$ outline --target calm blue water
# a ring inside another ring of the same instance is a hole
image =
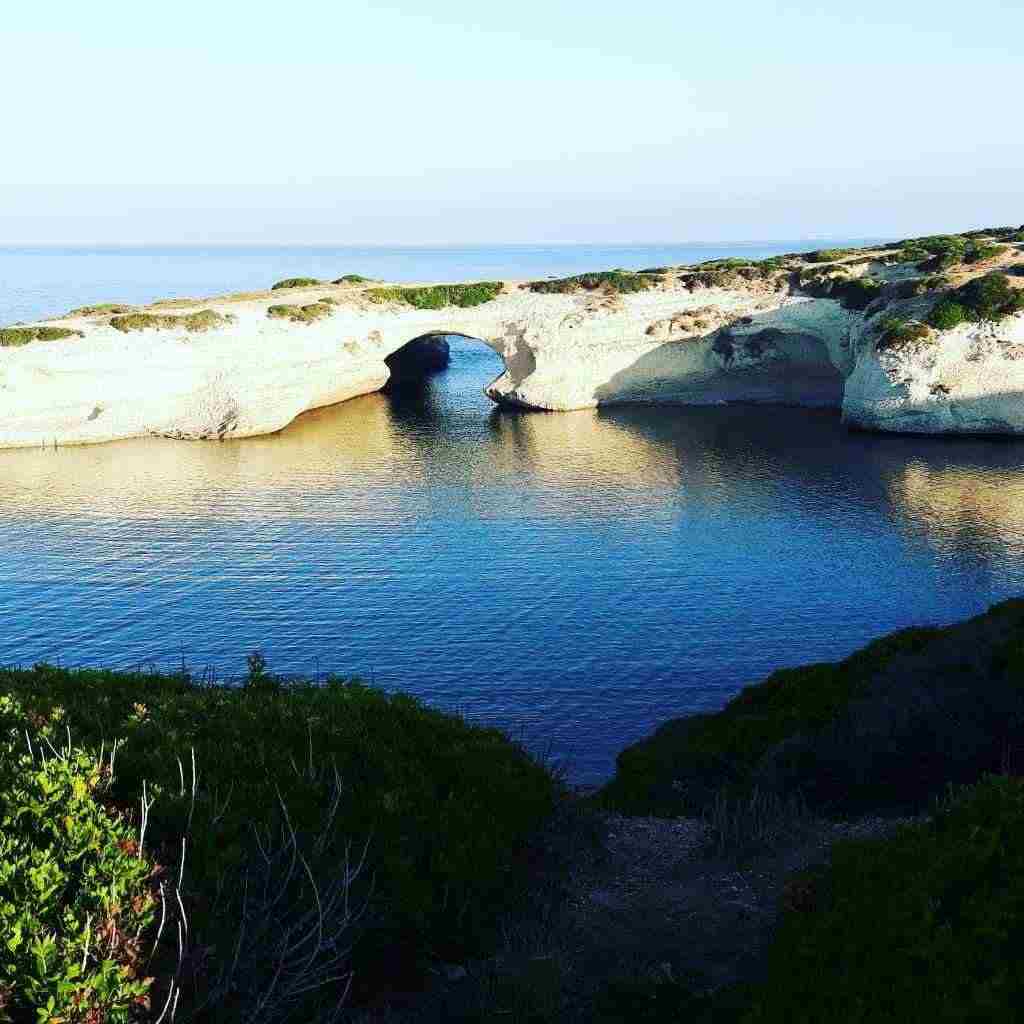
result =
[[[496,355],[469,341],[455,340],[450,369],[399,394],[368,396],[308,415],[275,437],[212,445],[143,440],[86,448],[0,453],[0,663],[59,662],[115,666],[191,664],[237,675],[256,646],[279,671],[356,673],[507,728],[569,762],[577,779],[607,775],[616,751],[670,715],[718,707],[741,686],[780,666],[843,655],[880,634],[911,623],[960,619],[1024,588],[1024,443],[886,438],[848,434],[832,412],[753,408],[621,408],[565,414],[510,414],[496,411],[480,391],[501,369]],[[313,251],[243,250],[235,276],[229,250],[220,250],[203,285],[203,255],[191,250],[134,250],[102,255],[40,249],[23,261],[10,252],[0,255],[0,306],[9,321],[89,301],[247,288],[295,272],[336,275],[347,270],[403,276],[360,259]],[[613,251],[536,250],[513,270],[519,250],[414,255],[410,278],[542,273],[611,265],[647,265],[689,258],[649,250]],[[407,254],[376,251],[377,258],[402,265]]]

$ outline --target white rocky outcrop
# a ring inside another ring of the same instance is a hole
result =
[[[82,313],[36,325],[77,331],[76,337],[0,348],[0,447],[90,443],[146,435],[188,439],[242,437],[277,432],[305,411],[380,389],[389,378],[388,357],[423,337],[454,334],[480,339],[502,356],[506,369],[485,391],[496,403],[557,412],[619,402],[680,403],[763,402],[841,406],[849,424],[870,429],[935,433],[1024,433],[1024,313],[991,324],[968,324],[905,346],[879,346],[879,328],[886,301],[853,310],[821,289],[803,288],[797,257],[779,270],[759,276],[712,275],[676,270],[663,274],[653,288],[624,294],[582,290],[548,294],[508,281],[496,298],[475,307],[424,310],[373,295],[372,285],[318,285],[202,301],[163,302],[141,311],[168,318],[211,309],[225,319],[200,332],[172,323],[124,333],[112,325],[110,312]],[[891,284],[907,274],[882,251],[850,261],[844,273]],[[268,315],[268,307],[283,303],[300,305],[330,301],[330,311],[307,323]],[[1017,248],[1003,262],[1024,263]]]

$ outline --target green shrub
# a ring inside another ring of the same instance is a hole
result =
[[[993,272],[967,282],[954,293],[958,301],[965,306],[976,319],[984,321],[995,321],[1024,309],[1024,291],[1014,288],[1006,274],[998,272]]]
[[[599,794],[600,802],[627,814],[701,814],[712,805],[723,786],[737,786],[740,793],[756,763],[775,745],[801,732],[819,730],[835,720],[856,696],[864,692],[870,679],[895,656],[919,651],[941,633],[936,629],[908,629],[876,641],[841,662],[816,664],[777,671],[761,683],[746,687],[719,712],[670,720],[649,737],[623,750],[617,757],[615,775]]]
[[[883,320],[878,346],[881,349],[897,348],[907,344],[928,339],[931,334],[929,327],[921,323],[908,321],[894,317]]]
[[[940,330],[951,330],[963,322],[970,319],[969,311],[962,305],[946,298],[937,304],[928,317],[928,323],[933,327]]]
[[[1024,911],[1024,787],[1019,779],[990,776],[975,786],[955,792],[930,822],[904,828],[885,840],[846,842],[833,847],[829,868],[813,878],[811,906],[785,916],[770,952],[768,979],[743,1019],[748,1023],[786,1021],[795,1024],[930,1024],[934,1021],[1009,1021],[1018,1016],[1024,989],[1020,957]]]
[[[1005,255],[1008,251],[1008,247],[1001,245],[978,243],[972,243],[967,249],[963,261],[968,264],[974,264],[989,261]]]
[[[144,976],[146,934],[154,921],[157,902],[152,891],[154,864],[137,845],[137,832],[105,802],[110,788],[110,762],[64,741],[60,707],[51,704],[47,717],[28,714],[17,700],[0,694],[0,937],[0,1020],[115,1024],[142,1019],[152,979]]]
[[[1001,272],[992,272],[969,281],[954,291],[934,308],[929,318],[929,324],[940,329],[951,329],[964,321],[981,322],[995,322],[1005,317],[1024,310],[1024,290],[1014,288],[1006,274]]]
[[[315,286],[323,283],[318,279],[303,277],[296,277],[282,280],[272,285],[271,290],[275,290]]]
[[[181,315],[165,314],[134,313],[110,318],[110,326],[124,333],[151,329],[156,330],[183,329],[191,333],[202,332],[229,324],[234,318],[209,309],[205,309],[194,313]]]
[[[530,282],[529,287],[531,291],[538,293],[570,293],[582,290],[587,291],[602,291],[617,294],[635,293],[654,287],[657,281],[653,275],[619,270],[592,272],[559,279]]]
[[[467,284],[440,285],[417,287],[391,287],[370,289],[365,293],[373,302],[401,302],[419,309],[440,309],[454,306],[462,308],[474,307],[494,300],[501,292],[503,286],[501,282],[485,282]]]
[[[333,302],[329,303],[323,300],[317,302],[300,306],[283,304],[271,305],[267,310],[267,317],[275,319],[286,319],[292,322],[309,324],[331,315]]]
[[[248,686],[207,686],[184,676],[64,670],[42,665],[27,671],[0,671],[0,688],[22,700],[30,714],[50,714],[55,706],[65,707],[73,731],[95,747],[121,737],[112,796],[133,801],[144,778],[157,801],[149,818],[154,847],[189,833],[190,928],[196,942],[217,948],[218,958],[203,973],[215,978],[235,947],[242,876],[262,864],[252,838],[293,830],[315,876],[327,877],[369,842],[363,887],[351,894],[353,908],[370,898],[355,955],[386,978],[393,949],[412,947],[420,954],[453,960],[486,940],[497,916],[516,899],[517,855],[552,810],[557,788],[551,774],[500,733],[427,708],[410,697],[386,694],[354,682],[285,683],[271,675],[262,661],[252,661]],[[190,799],[192,750],[200,783],[194,805]]]
[[[358,274],[347,274],[331,282],[336,285],[347,284],[357,284],[370,282],[372,279],[363,276]]]
[[[36,341],[49,341],[62,340],[73,337],[85,337],[81,331],[63,328],[43,326],[41,327],[19,328],[8,328],[0,329],[0,347],[17,347]]]
[[[70,311],[66,317],[82,317],[98,315],[110,315],[132,313],[136,308],[130,305],[114,303],[106,303],[102,304],[92,305],[77,308]]]
[[[829,249],[811,252],[804,254],[804,258],[810,262],[815,263],[823,263],[834,262],[850,254],[854,250],[846,249]]]

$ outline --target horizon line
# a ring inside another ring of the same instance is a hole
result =
[[[567,241],[491,242],[484,241],[464,242],[379,242],[229,241],[170,241],[156,240],[121,242],[55,241],[0,241],[0,249],[45,248],[120,249],[153,247],[174,248],[319,248],[328,249],[347,248],[370,249],[444,249],[577,247],[630,248],[743,245],[758,245],[828,241],[840,239],[851,242],[878,242],[897,237],[893,235],[872,235],[854,236],[839,234],[823,234],[795,237],[778,237],[762,238],[640,241],[616,242],[597,240]]]

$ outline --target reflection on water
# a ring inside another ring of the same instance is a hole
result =
[[[307,415],[277,436],[223,444],[135,441],[88,448],[0,452],[0,663],[60,660],[72,664],[190,663],[236,674],[247,651],[261,645],[275,669],[298,672],[355,672],[522,733],[530,742],[572,757],[577,776],[590,779],[608,772],[614,752],[667,715],[718,706],[741,685],[782,664],[838,656],[881,632],[919,621],[950,621],[1024,588],[1024,445],[986,441],[953,442],[848,434],[832,412],[755,408],[623,408],[567,414],[511,414],[495,411],[480,390],[501,368],[485,347],[455,339],[451,368],[427,380]]]

